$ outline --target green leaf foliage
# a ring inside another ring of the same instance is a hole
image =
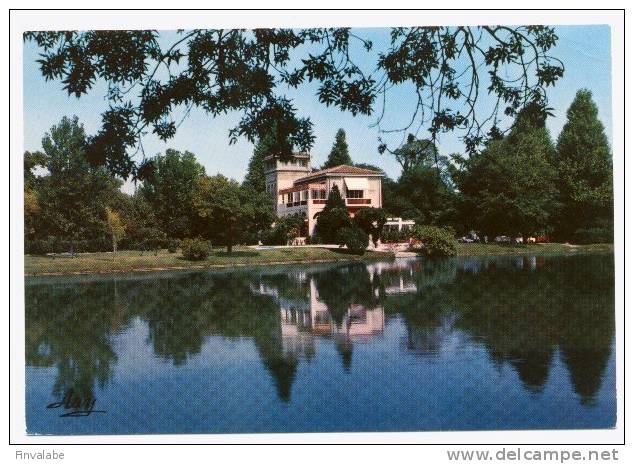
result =
[[[349,154],[345,131],[343,129],[339,129],[336,134],[334,143],[326,162],[321,168],[324,169],[334,167],[341,165],[353,165],[352,160]]]
[[[197,231],[197,217],[191,206],[194,187],[198,179],[205,175],[205,169],[197,160],[193,153],[186,151],[182,153],[172,149],[167,149],[165,154],[159,154],[153,158],[146,177],[139,191],[152,209],[159,227],[167,236],[180,239],[193,236]]]
[[[364,231],[366,235],[370,235],[375,246],[377,245],[378,241],[382,234],[383,228],[387,220],[387,216],[385,212],[382,208],[363,208],[357,211],[353,219],[353,224],[357,227]]]
[[[27,238],[45,245],[42,241],[64,241],[67,245],[67,251],[75,251],[74,243],[90,241],[97,247],[108,240],[109,231],[104,212],[106,207],[111,206],[120,194],[121,181],[116,179],[103,167],[93,167],[86,158],[85,151],[86,138],[84,129],[76,117],[72,118],[64,117],[58,124],[52,127],[42,140],[43,152],[25,155],[25,166],[28,170],[25,174],[25,180],[30,190],[29,195],[37,202],[31,201],[27,219],[29,230]],[[44,167],[46,171],[40,176],[36,176],[32,170],[35,165]],[[27,252],[31,245],[26,242]]]
[[[490,142],[484,151],[466,158],[455,158],[459,168],[454,172],[454,181],[460,193],[460,214],[465,222],[482,234],[492,238],[498,235],[519,235],[542,234],[549,231],[550,225],[557,208],[556,172],[551,162],[555,154],[555,149],[543,121],[535,120],[527,115],[520,115],[509,134],[502,139]]]
[[[356,225],[351,227],[344,227],[337,232],[337,241],[339,245],[345,245],[347,249],[350,253],[360,255],[364,254],[368,244],[369,238],[367,233]]]
[[[456,255],[457,249],[456,241],[454,238],[454,234],[452,229],[433,226],[426,226],[416,225],[411,234],[415,246],[422,255],[431,258],[446,257]]]
[[[209,255],[210,249],[210,245],[207,241],[196,238],[192,239],[186,239],[182,241],[181,247],[182,253],[184,258],[191,261],[198,261],[205,260]]]
[[[145,164],[134,157],[145,134],[152,133],[164,141],[175,136],[179,123],[174,112],[176,108],[199,108],[213,118],[237,113],[239,119],[229,133],[229,142],[234,143],[242,136],[253,143],[275,129],[274,150],[288,157],[294,148],[307,152],[314,143],[313,127],[309,118],[299,114],[294,102],[283,94],[285,90],[314,85],[319,103],[355,115],[378,114],[378,125],[386,116],[388,88],[401,85],[409,89],[416,104],[409,126],[401,130],[406,131],[418,125],[425,126],[434,141],[443,132],[460,130],[467,151],[472,154],[487,141],[488,128],[497,120],[497,111],[512,116],[532,102],[543,115],[548,113],[546,90],[563,76],[564,66],[552,53],[558,39],[552,26],[392,27],[388,44],[379,50],[363,34],[346,28],[286,29],[202,29],[177,31],[176,37],[169,41],[154,30],[33,31],[24,33],[24,39],[39,48],[38,67],[44,79],[58,81],[65,92],[79,98],[104,87],[108,108],[101,114],[101,127],[86,139],[86,156],[94,166],[104,166],[122,178],[145,179]],[[489,111],[474,111],[483,92],[471,91],[485,80],[490,83],[486,91],[501,103]]]
[[[336,184],[331,190],[326,204],[324,208],[317,217],[317,222],[315,228],[315,234],[322,243],[331,244],[337,243],[339,229],[340,230],[351,225],[351,220],[344,201]]]
[[[202,235],[213,242],[227,247],[227,252],[231,252],[234,245],[244,242],[252,233],[268,229],[276,218],[269,199],[264,193],[241,187],[236,181],[228,179],[220,174],[213,177],[202,177],[197,180],[193,193],[193,208],[198,216],[201,227]]]
[[[557,140],[557,156],[553,159],[557,170],[561,207],[556,223],[556,236],[563,240],[575,240],[576,230],[604,228],[604,241],[612,234],[613,213],[612,156],[604,128],[598,117],[598,110],[589,90],[582,89],[578,91],[567,113],[567,120]]]

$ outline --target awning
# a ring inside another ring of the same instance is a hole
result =
[[[365,177],[345,177],[344,181],[348,190],[362,190],[366,191],[370,189],[369,188],[368,179]]]

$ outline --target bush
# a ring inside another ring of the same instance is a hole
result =
[[[305,216],[298,214],[292,214],[277,219],[275,225],[270,229],[266,231],[262,234],[262,242],[266,245],[286,245],[295,238],[307,235]]]
[[[452,256],[456,255],[457,249],[453,231],[452,229],[433,226],[415,226],[412,232],[412,238],[417,244],[416,250],[423,255],[431,258]]]
[[[349,228],[351,224],[350,218],[347,209],[343,208],[336,208],[329,210],[324,209],[317,217],[317,220],[315,228],[315,234],[320,237],[320,241],[323,243],[330,244],[337,243],[337,238],[340,231],[345,228]]]
[[[181,245],[182,254],[185,259],[192,261],[198,261],[205,260],[209,255],[210,250],[210,246],[209,242],[201,239],[196,238],[194,239],[184,239]]]
[[[354,215],[353,224],[364,231],[367,234],[371,235],[374,245],[376,246],[383,230],[385,223],[387,220],[387,216],[385,212],[382,208],[362,208]]]
[[[613,243],[613,234],[611,230],[607,228],[596,227],[595,228],[580,229],[574,232],[573,238],[573,242],[577,244],[609,243]]]
[[[169,253],[176,253],[177,250],[180,246],[180,241],[177,239],[169,239],[167,243],[167,249]]]
[[[345,245],[350,253],[362,255],[364,254],[369,242],[369,238],[368,234],[358,227],[345,227],[340,229],[337,235],[337,240],[340,245]]]

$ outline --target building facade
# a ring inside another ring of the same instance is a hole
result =
[[[353,217],[359,209],[370,207],[382,207],[382,172],[351,166],[343,165],[321,170],[313,171],[310,162],[310,155],[305,153],[295,153],[289,161],[283,162],[276,155],[265,158],[266,191],[275,207],[278,217],[298,213],[306,217],[309,235],[313,235],[317,216],[324,208],[331,190],[336,186],[345,202],[349,213]]]

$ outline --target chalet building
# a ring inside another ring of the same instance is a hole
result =
[[[312,236],[316,223],[316,217],[324,208],[331,190],[336,184],[346,204],[349,213],[352,217],[361,208],[382,206],[382,172],[346,165],[342,165],[322,170],[312,171],[309,153],[294,153],[290,161],[283,162],[276,156],[270,156],[265,159],[266,191],[274,204],[278,217],[298,213],[306,217],[308,224],[308,234]]]

